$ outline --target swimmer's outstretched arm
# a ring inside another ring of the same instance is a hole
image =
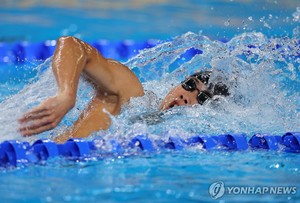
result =
[[[93,98],[88,107],[82,114],[74,126],[63,135],[57,141],[64,141],[68,138],[73,137],[86,137],[95,130],[106,129],[110,124],[110,120],[108,114],[102,112],[108,112],[112,114],[117,114],[122,104],[126,103],[131,97],[140,96],[144,94],[142,86],[140,82],[134,74],[125,66],[115,61],[104,58],[96,49],[84,42],[74,37],[61,37],[58,41],[52,63],[52,69],[57,81],[58,89],[57,94],[41,103],[39,106],[26,113],[19,121],[21,125],[20,129],[21,135],[28,136],[46,131],[56,127],[68,111],[74,107],[75,103],[80,75],[83,73],[94,86],[97,91],[97,95]]]

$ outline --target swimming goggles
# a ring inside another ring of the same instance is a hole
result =
[[[198,91],[197,97],[196,98],[199,104],[202,105],[206,103],[212,96],[208,91],[201,91],[198,89],[197,88],[197,83],[193,77],[190,77],[188,78],[182,82],[181,83],[182,86],[184,90],[192,92],[196,90]],[[207,81],[206,83],[202,82],[205,84],[207,84]],[[201,82],[203,81],[201,80],[200,80]]]

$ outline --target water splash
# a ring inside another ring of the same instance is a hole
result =
[[[113,123],[110,129],[106,131],[95,132],[93,136],[103,136],[109,138],[119,139],[124,141],[137,134],[146,134],[164,139],[166,134],[186,136],[197,133],[211,134],[230,133],[244,133],[251,134],[255,132],[269,132],[275,134],[281,134],[287,131],[299,131],[300,117],[299,86],[300,63],[299,34],[289,38],[268,38],[261,33],[254,32],[244,33],[235,37],[226,43],[212,40],[200,34],[189,32],[170,41],[162,43],[154,48],[144,50],[126,63],[138,76],[142,82],[146,90],[151,90],[154,94],[149,93],[142,97],[132,99],[129,105],[125,106],[119,116],[112,118]],[[174,108],[164,114],[162,123],[151,125],[141,122],[129,123],[131,118],[142,113],[156,111],[161,100],[173,86],[177,85],[187,75],[203,69],[209,69],[213,71],[212,81],[217,80],[221,77],[224,82],[230,87],[230,96],[226,98],[221,97],[205,106],[179,107]],[[50,67],[46,71],[42,71],[34,80],[35,82],[26,86],[23,90],[4,101],[0,105],[0,123],[2,131],[2,140],[11,139],[22,139],[17,131],[17,124],[16,120],[21,114],[50,96],[54,95],[57,88]],[[85,107],[88,101],[93,94],[93,89],[81,79],[75,108],[70,112],[56,129],[28,139],[34,140],[38,138],[52,137],[58,134],[71,125],[78,118],[79,114]],[[40,70],[50,66],[51,58],[36,69]]]
[[[297,7],[296,10],[297,11],[293,13],[293,21],[296,22],[300,22],[300,7]]]
[[[154,110],[138,100],[134,100],[130,103],[135,107],[125,108],[123,114],[114,120],[114,125],[106,134],[128,137],[128,134],[146,133],[150,135],[165,134],[188,134],[195,133],[216,134],[232,132],[251,134],[257,132],[269,132],[275,134],[281,134],[286,131],[297,131],[300,123],[299,110],[299,73],[299,41],[298,37],[288,38],[268,38],[261,33],[254,32],[242,34],[225,43],[211,40],[207,37],[189,32],[176,38],[172,41],[164,43],[150,50],[145,50],[136,57],[128,61],[127,65],[137,72],[144,82],[145,88],[154,91],[159,98],[163,98],[171,87],[179,83],[185,76],[202,69],[211,69],[214,73],[213,80],[221,76],[230,87],[231,96],[227,98],[220,98],[219,104],[212,102],[206,106],[196,106],[187,108],[177,107],[169,112],[164,122],[153,126],[139,123],[135,126],[127,127],[126,122],[131,115]],[[183,58],[191,48],[203,51],[187,61]],[[178,68],[172,69],[175,64]],[[123,132],[129,132],[125,136]]]

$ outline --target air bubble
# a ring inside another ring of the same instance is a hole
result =
[[[297,7],[296,12],[293,13],[293,21],[296,22],[300,22],[300,7]]]
[[[231,21],[229,18],[228,20],[224,22],[225,27],[226,26],[229,26],[230,25],[230,21]]]
[[[271,14],[269,14],[268,18],[271,19],[273,18],[273,15]]]

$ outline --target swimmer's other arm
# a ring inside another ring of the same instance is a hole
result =
[[[52,69],[55,76],[58,87],[56,95],[47,99],[38,106],[25,114],[18,120],[21,125],[19,130],[23,136],[29,136],[36,134],[55,128],[59,123],[68,111],[74,107],[76,101],[76,97],[80,75],[83,74],[91,83],[95,88],[97,93],[91,100],[86,110],[82,112],[79,118],[69,130],[55,139],[58,142],[63,142],[70,138],[79,138],[86,137],[93,132],[102,129],[107,129],[111,123],[108,112],[113,115],[118,114],[122,105],[127,102],[132,97],[142,96],[144,93],[141,83],[131,70],[122,64],[112,60],[106,59],[94,48],[88,44],[74,37],[62,37],[58,40],[52,63]]]

